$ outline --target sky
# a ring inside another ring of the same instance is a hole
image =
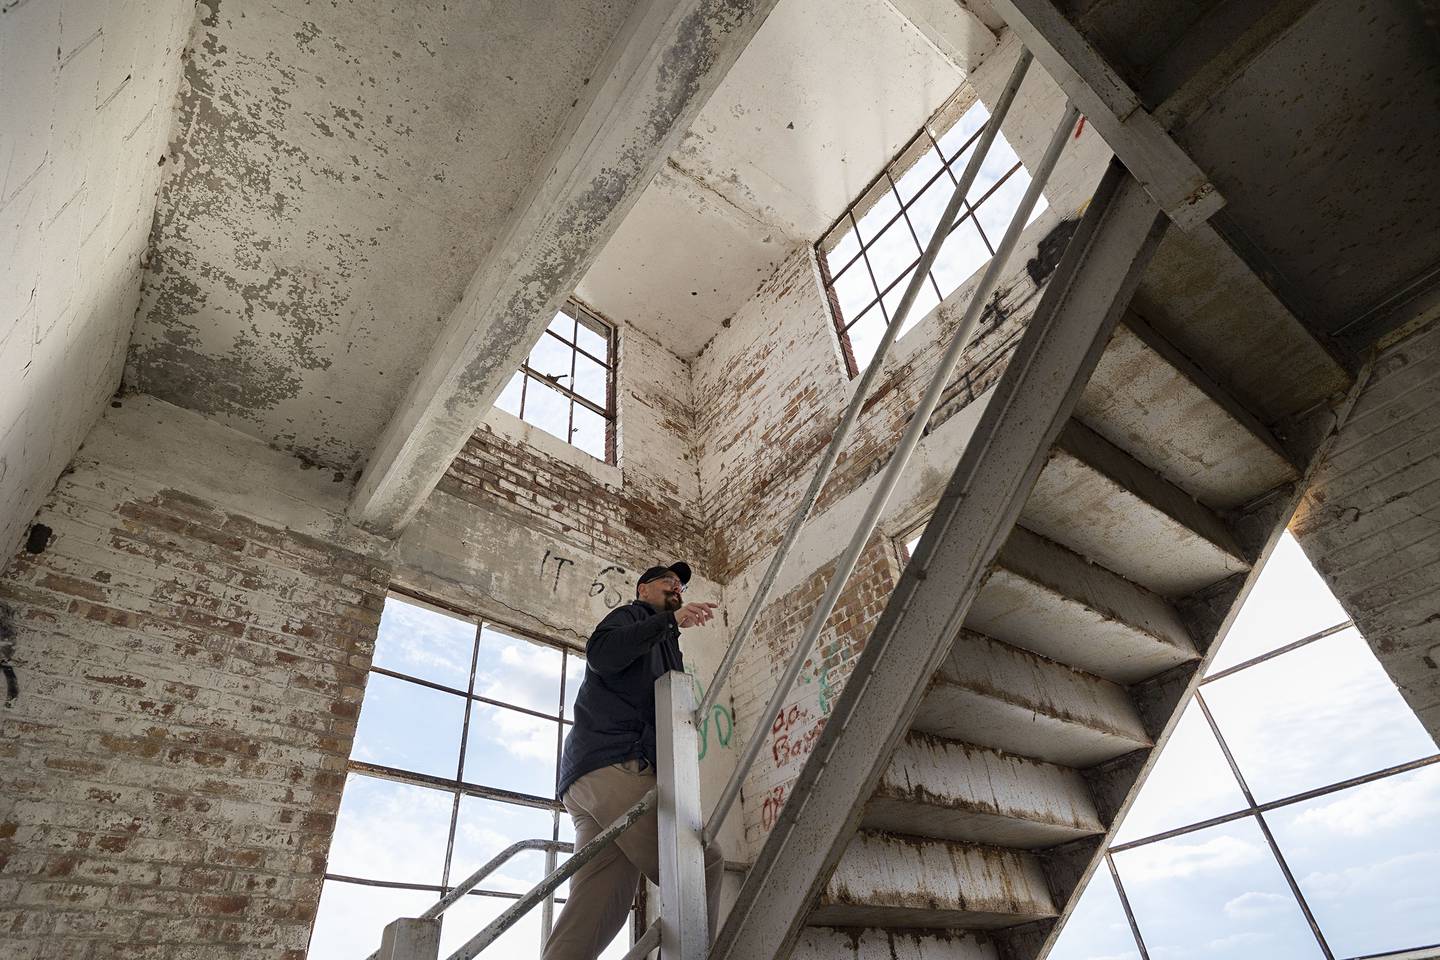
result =
[[[1201,687],[1201,692],[1258,803],[1264,803],[1437,753],[1434,745],[1357,632],[1349,629]],[[1264,818],[1337,959],[1440,944],[1440,764],[1273,810]],[[1247,818],[1114,854],[1115,864],[1151,957],[1157,960],[1224,960],[1262,957],[1283,960],[1323,956],[1255,819]],[[1246,802],[1199,708],[1191,702],[1116,836],[1123,843],[1242,809]],[[1343,612],[1287,533],[1210,667],[1210,675],[1346,620]],[[1092,879],[1051,956],[1055,960],[1118,960],[1139,956],[1110,874],[1102,867]]]

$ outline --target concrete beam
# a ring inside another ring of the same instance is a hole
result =
[[[590,98],[580,101],[527,192],[519,199],[507,227],[477,271],[422,368],[379,439],[352,497],[350,516],[368,529],[393,538],[410,522],[548,323],[669,155],[773,7],[776,0],[641,0],[597,71]]]
[[[929,43],[967,75],[974,71],[979,65],[998,45],[998,37],[974,12],[954,0],[886,0],[886,4],[911,23],[926,39]]]

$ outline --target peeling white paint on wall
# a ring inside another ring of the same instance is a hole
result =
[[[192,6],[182,0],[128,0],[106,4],[69,0],[7,4],[0,30],[0,545],[8,552],[120,382],[124,351],[133,327],[142,269],[179,76],[179,52],[191,24]]]

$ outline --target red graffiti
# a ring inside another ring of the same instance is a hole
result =
[[[789,732],[782,732],[772,741],[772,756],[778,768],[804,758],[812,751],[825,724],[825,718],[821,718],[801,734],[798,730],[793,738]],[[803,711],[800,716],[809,716]]]
[[[781,785],[773,788],[766,796],[762,806],[762,826],[767,831],[773,827],[785,802],[785,786]]]

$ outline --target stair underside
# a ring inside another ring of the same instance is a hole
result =
[[[862,832],[852,841],[831,878],[809,924],[840,927],[884,927],[993,929],[1055,916],[1054,905],[1039,862],[1029,853],[953,842]]]

